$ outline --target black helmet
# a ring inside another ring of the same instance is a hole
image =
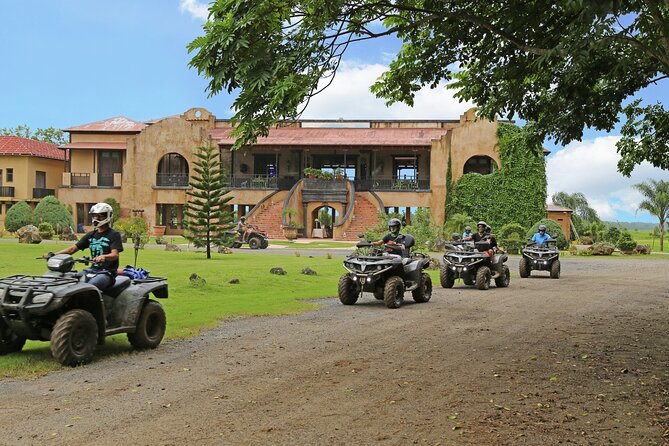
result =
[[[452,233],[452,240],[457,241],[461,240],[460,239],[460,234],[456,232]]]
[[[241,217],[240,220],[243,224],[244,223],[246,219],[246,217]]]
[[[401,221],[397,218],[394,218],[390,219],[388,224],[389,230],[394,236],[398,235],[400,230],[401,225]]]
[[[538,231],[541,232],[541,231],[545,232],[547,229],[545,225],[542,224],[538,226]]]
[[[472,230],[471,226],[467,225],[468,226],[465,226],[464,230],[468,232],[470,232]]]

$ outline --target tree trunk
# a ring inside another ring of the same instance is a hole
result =
[[[664,231],[664,229],[665,223],[666,222],[662,221],[660,223],[660,252],[663,252]]]

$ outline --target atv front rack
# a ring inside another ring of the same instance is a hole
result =
[[[12,289],[23,290],[30,288],[42,291],[47,291],[51,288],[79,283],[79,279],[73,278],[56,277],[46,276],[22,275],[13,275],[4,278],[0,278],[0,286],[11,287]]]

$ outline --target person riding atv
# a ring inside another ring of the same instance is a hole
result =
[[[559,279],[561,271],[561,267],[559,257],[559,251],[556,245],[557,241],[546,233],[546,226],[542,224],[538,228],[538,232],[534,234],[522,251],[522,257],[519,263],[519,274],[521,278],[528,278],[533,270],[542,270],[550,272],[550,278]]]

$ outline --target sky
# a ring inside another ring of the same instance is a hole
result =
[[[193,107],[204,107],[220,118],[231,118],[233,97],[223,93],[210,99],[206,90],[207,81],[187,66],[190,58],[185,46],[201,34],[207,11],[206,2],[201,0],[116,0],[112,2],[97,0],[0,0],[0,15],[5,18],[0,31],[0,129],[24,124],[33,129],[47,127],[65,128],[117,116],[143,121],[181,113]],[[349,48],[333,84],[312,100],[302,117],[320,119],[342,118],[357,119],[456,119],[474,104],[458,102],[445,84],[418,92],[413,108],[400,104],[388,107],[368,89],[388,65],[401,45],[396,39],[389,38],[357,44]],[[553,152],[547,157],[548,197],[558,191],[583,193],[604,220],[657,222],[653,216],[636,210],[641,197],[632,185],[652,178],[669,180],[669,173],[646,164],[637,167],[629,179],[616,171],[618,156],[614,147],[620,133],[618,127],[609,133],[586,130],[583,140],[571,143],[564,147],[546,141],[545,146]],[[641,92],[647,102],[659,101],[669,105],[669,81]]]

